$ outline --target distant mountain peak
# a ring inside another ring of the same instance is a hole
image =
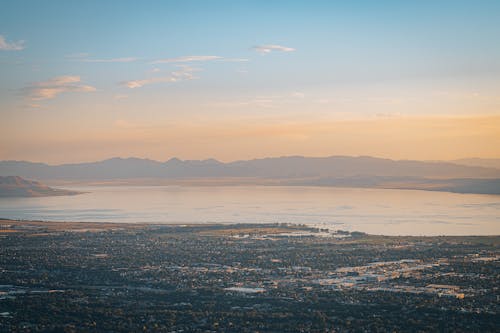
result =
[[[217,164],[223,164],[223,163],[213,158],[209,158],[209,159],[202,160],[202,162]]]
[[[171,158],[164,163],[171,164],[179,164],[184,162],[180,159],[176,157],[173,157]]]
[[[281,180],[290,179],[297,179],[342,178],[359,176],[386,177],[465,178],[500,178],[500,169],[460,165],[455,163],[445,162],[432,162],[405,160],[398,161],[384,158],[379,158],[368,156],[346,156],[308,157],[293,155],[295,156],[271,157],[248,160],[243,160],[224,163],[211,158],[202,160],[184,160],[174,157],[165,162],[160,162],[152,160],[133,157],[124,158],[116,157],[106,160],[95,162],[55,165],[50,165],[26,162],[0,161],[0,176],[17,175],[28,178],[50,180],[101,180],[151,178],[167,179],[204,178],[232,178],[277,179]]]

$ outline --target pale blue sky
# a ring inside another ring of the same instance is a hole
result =
[[[500,1],[157,1],[18,1],[0,1],[0,109],[3,125],[13,137],[23,137],[37,128],[33,139],[55,133],[55,123],[85,131],[113,129],[119,124],[135,128],[170,124],[180,130],[185,122],[219,123],[243,121],[265,126],[273,123],[368,118],[379,115],[416,116],[441,115],[471,116],[500,115]],[[18,152],[30,142],[13,141],[0,147],[0,158],[21,157],[29,159],[31,155]],[[57,149],[51,146],[52,155],[57,155]],[[185,156],[197,158],[197,152]],[[234,155],[223,153],[223,159]]]

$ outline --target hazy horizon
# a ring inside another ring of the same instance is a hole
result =
[[[195,161],[207,161],[211,160],[225,164],[235,163],[236,162],[268,159],[291,158],[298,157],[308,159],[322,159],[342,157],[353,158],[364,158],[385,159],[395,161],[395,162],[402,161],[433,162],[440,162],[460,164],[462,161],[467,162],[463,165],[474,165],[473,162],[475,160],[500,162],[500,158],[482,158],[474,156],[468,156],[460,158],[444,160],[413,159],[405,158],[400,159],[369,155],[318,155],[314,156],[310,155],[284,155],[266,156],[242,159],[223,160],[211,157],[200,159],[185,159],[174,156],[168,156],[164,158],[157,159],[137,156],[109,156],[101,159],[91,160],[79,160],[56,163],[52,163],[38,160],[22,160],[8,159],[0,160],[0,162],[22,162],[46,164],[51,166],[55,166],[69,164],[76,164],[97,163],[115,159],[127,160],[132,159],[147,160],[162,163],[177,159],[184,162]],[[491,166],[491,168],[496,168],[496,166]]]
[[[56,164],[102,160],[112,156],[133,156],[158,160],[171,156],[189,160],[213,158],[224,162],[274,156],[302,155],[307,156],[360,155],[394,159],[429,160],[450,160],[469,157],[500,158],[500,45],[500,2],[438,1],[400,2],[272,1],[238,2],[222,1],[151,1],[148,6],[131,1],[41,2],[35,1],[5,2],[0,17],[0,103],[1,123],[0,160],[25,160]]]

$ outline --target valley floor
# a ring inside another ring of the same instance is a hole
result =
[[[0,332],[128,332],[132,331],[173,332],[284,332],[419,331],[494,332],[500,327],[500,236],[466,237],[401,237],[375,236],[354,232],[332,231],[297,225],[268,224],[208,225],[157,225],[137,224],[49,222],[0,220]]]

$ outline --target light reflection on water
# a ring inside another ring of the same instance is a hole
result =
[[[247,186],[204,187],[186,186],[87,186],[67,188],[91,193],[74,196],[27,198],[0,198],[0,217],[9,218],[59,221],[136,222],[167,223],[258,223],[281,222],[331,226],[340,229],[390,235],[500,235],[500,196],[496,196],[403,190],[303,187]]]

